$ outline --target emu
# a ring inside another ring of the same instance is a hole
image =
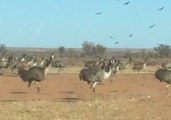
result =
[[[140,70],[145,70],[145,69],[147,62],[147,58],[146,58],[143,63],[134,63],[134,65],[132,69],[137,71],[139,73]]]
[[[7,70],[9,71],[13,60],[13,55],[6,55],[5,57],[5,54],[3,54],[2,59],[0,61],[0,67],[1,75],[2,75],[6,74],[4,73],[8,71]]]
[[[94,60],[86,61],[84,65],[84,68],[94,67],[99,64],[102,64],[100,63],[104,61],[104,58],[100,57],[98,60]]]
[[[28,82],[28,86],[29,88],[32,83],[36,83],[40,82],[45,79],[46,76],[49,70],[49,68],[51,64],[53,58],[55,57],[54,54],[51,54],[51,55],[48,61],[44,67],[41,67],[35,66],[27,70],[23,69],[24,68],[19,68],[18,70],[18,74],[19,74],[21,79],[25,82]],[[40,90],[39,87],[36,86],[39,93]]]
[[[65,69],[65,64],[60,61],[57,60],[52,62],[52,67],[57,68],[58,68],[57,74],[58,73],[59,74],[61,70],[63,70],[64,67]]]
[[[155,78],[156,78],[161,82],[166,82],[167,83],[166,86],[166,94],[168,94],[168,90],[169,86],[171,83],[171,71],[166,69],[158,69],[155,73]]]
[[[163,62],[161,66],[165,69],[171,70],[171,63],[169,62]]]
[[[100,83],[105,80],[109,78],[113,72],[113,68],[114,70],[116,66],[112,66],[114,65],[109,61],[108,63],[105,59],[103,62],[94,67],[90,67],[82,69],[80,72],[79,76],[80,80],[82,80],[88,83],[89,84],[90,84],[94,94],[95,94],[95,86],[99,83]]]
[[[22,57],[17,60],[17,58],[14,62],[13,60],[13,64],[11,66],[11,73],[14,73],[14,70],[17,69],[18,71],[18,68],[27,68],[28,66],[26,64],[26,57],[29,57],[25,54],[23,54]]]

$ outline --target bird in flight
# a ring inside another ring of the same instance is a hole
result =
[[[124,3],[124,5],[127,5],[131,2],[127,1],[129,2]]]
[[[114,39],[114,37],[113,36],[109,36],[110,39]]]
[[[164,8],[164,6],[158,9],[159,10],[163,10]]]
[[[130,34],[129,37],[132,37],[133,35],[134,34]]]
[[[153,28],[156,24],[154,24],[150,26],[149,29]]]
[[[96,15],[98,15],[102,13],[103,12],[100,12],[96,13]]]
[[[118,44],[120,42],[115,42],[115,44]]]

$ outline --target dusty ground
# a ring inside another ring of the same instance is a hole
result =
[[[23,82],[18,76],[0,76],[0,120],[25,120],[29,119],[34,120],[48,120],[46,119],[55,120],[117,120],[167,120],[171,119],[171,96],[165,96],[165,83],[161,83],[155,79],[153,73],[143,73],[139,74],[133,73],[119,73],[115,75],[101,84],[96,86],[96,93],[95,100],[91,102],[92,92],[90,86],[86,84],[78,79],[78,73],[63,73],[59,74],[49,74],[46,79],[37,85],[40,87],[40,93],[37,93],[35,85],[33,85],[29,88],[27,87],[27,83]],[[170,89],[170,95],[171,93],[171,87]]]

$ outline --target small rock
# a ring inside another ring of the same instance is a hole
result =
[[[151,96],[147,96],[148,99],[151,99]]]
[[[130,97],[130,98],[133,102],[135,99],[134,97]]]
[[[93,105],[91,104],[87,105],[90,107]]]

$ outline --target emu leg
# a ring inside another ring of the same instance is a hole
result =
[[[34,84],[37,84],[39,82],[34,81],[30,81],[28,85],[29,88],[32,82],[36,88],[38,93],[40,92],[40,88]]]
[[[40,91],[40,88],[38,86],[37,87],[35,83],[34,85],[36,88],[37,89],[37,93],[41,92]]]
[[[28,87],[30,87],[31,83],[31,81],[29,81]]]
[[[168,83],[166,86],[166,94],[168,97],[168,89],[170,85]]]
[[[62,69],[63,68],[59,67],[58,70],[57,74],[59,74]]]
[[[40,88],[37,86],[36,85],[37,84],[40,82],[34,81],[36,88],[37,88],[37,92],[39,93],[40,92]]]
[[[91,99],[91,101],[94,101],[95,99],[95,88],[92,88]]]
[[[95,100],[95,86],[96,86],[98,82],[94,82],[92,86],[92,95],[91,100]]]
[[[40,88],[36,86],[38,94],[40,92]]]

